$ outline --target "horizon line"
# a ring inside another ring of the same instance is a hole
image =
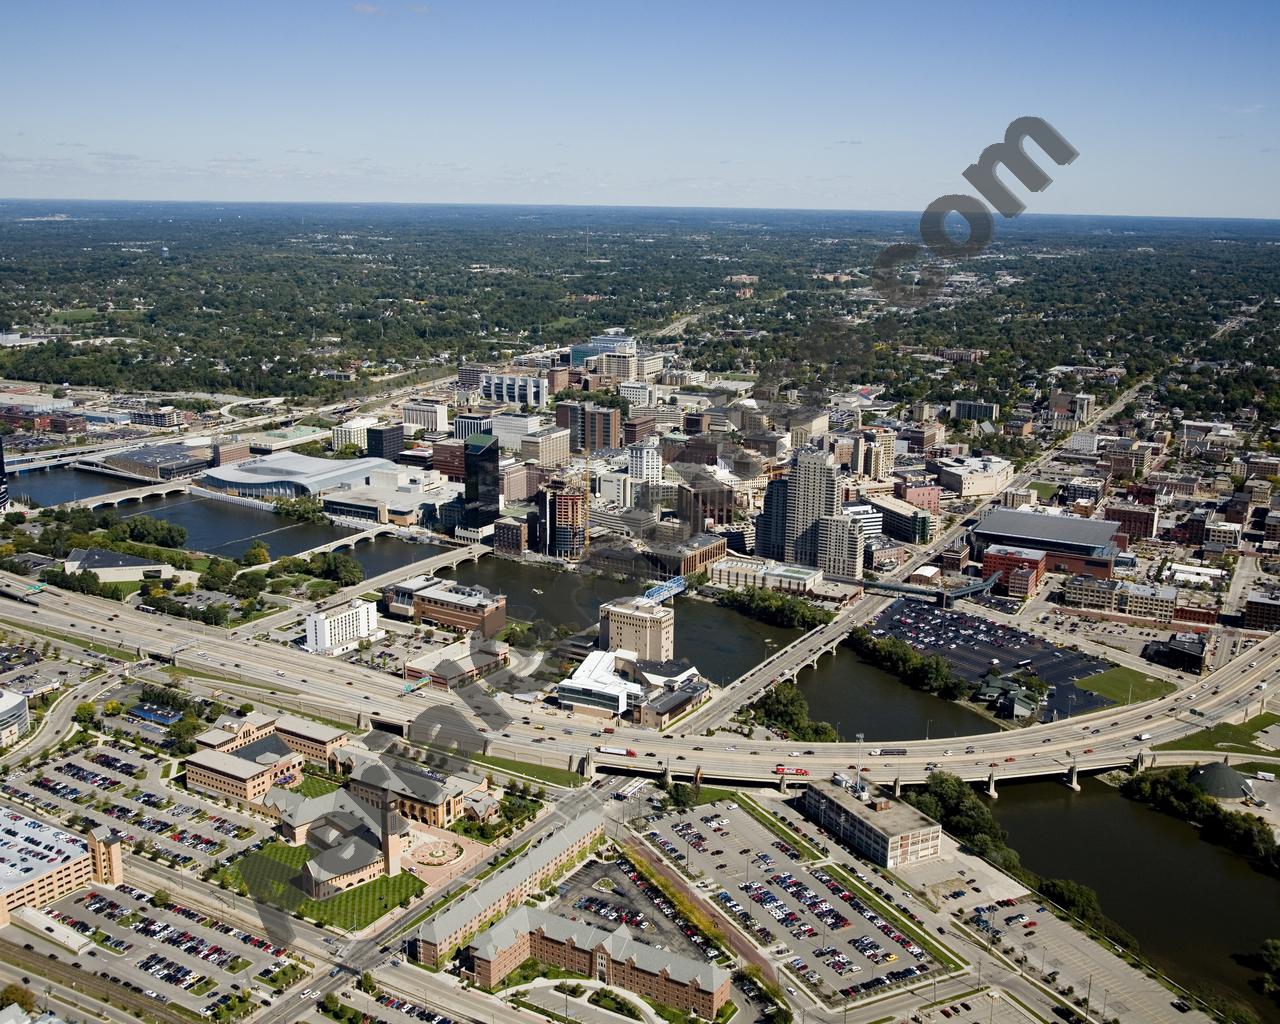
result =
[[[921,215],[911,210],[825,207],[660,205],[639,203],[593,204],[542,202],[477,201],[364,200],[218,199],[166,198],[162,199],[0,196],[0,204],[19,203],[37,203],[178,204],[212,206],[300,206],[373,207],[393,206],[446,208],[451,207],[521,209],[689,211],[839,214],[879,214],[912,217]],[[1211,221],[1280,224],[1280,217],[1178,214],[1069,213],[1048,211],[1027,211],[1010,220],[1028,220],[1046,217],[1155,220]]]

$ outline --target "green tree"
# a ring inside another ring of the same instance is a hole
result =
[[[83,725],[93,725],[96,721],[96,710],[95,705],[91,702],[83,702],[76,705],[73,716],[75,721]]]
[[[36,996],[34,992],[20,984],[15,982],[7,984],[0,991],[0,1007],[16,1004],[21,1007],[25,1013],[30,1014],[34,1011],[36,1004]]]
[[[239,560],[242,565],[248,567],[266,564],[271,561],[270,551],[266,543],[260,540],[254,540],[246,550]]]

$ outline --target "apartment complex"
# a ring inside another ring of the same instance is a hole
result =
[[[1067,580],[1064,589],[1064,603],[1069,606],[1089,610],[1120,614],[1162,622],[1172,622],[1177,610],[1177,588],[1170,586],[1152,586],[1124,581],[1095,579],[1086,575],[1076,575]]]
[[[886,495],[867,496],[867,502],[882,515],[883,532],[892,538],[915,544],[927,544],[933,540],[936,530],[936,518],[928,511],[904,500]]]
[[[817,566],[820,525],[822,517],[835,515],[841,510],[833,455],[819,451],[806,451],[798,454],[789,472],[786,494],[783,559],[789,563]]]
[[[520,438],[520,452],[523,459],[535,462],[540,468],[555,468],[567,464],[570,459],[570,431],[563,427],[548,426],[535,431]]]
[[[1104,519],[1120,524],[1121,529],[1131,540],[1152,539],[1156,536],[1159,520],[1159,512],[1156,506],[1131,503],[1121,503],[1106,507],[1103,511]]]
[[[485,987],[495,987],[529,957],[620,988],[667,1006],[690,1012],[705,1020],[714,1020],[730,996],[731,973],[718,966],[639,942],[624,923],[611,931],[580,921],[574,921],[537,908],[520,907],[474,939],[467,950],[463,977]]]
[[[984,578],[988,578],[997,573],[1001,574],[999,583],[1009,596],[1024,600],[1034,596],[1043,580],[1046,566],[1046,553],[1041,550],[1003,545],[991,545],[984,551],[982,565]]]
[[[604,824],[598,812],[587,812],[540,839],[527,851],[466,895],[443,909],[418,928],[409,941],[410,956],[418,962],[437,968],[443,966],[458,948],[467,942],[491,921],[523,903],[525,899],[584,857],[603,838]]]
[[[1245,629],[1261,630],[1273,632],[1280,628],[1280,592],[1251,591],[1246,598],[1243,618]]]

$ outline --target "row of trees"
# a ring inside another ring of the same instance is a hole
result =
[[[1229,809],[1205,793],[1190,780],[1191,768],[1179,767],[1165,771],[1140,773],[1126,780],[1120,789],[1124,795],[1199,827],[1201,837],[1208,841],[1225,847],[1243,856],[1261,870],[1280,875],[1280,849],[1271,826],[1259,815]]]
[[[741,590],[723,592],[716,599],[720,605],[736,610],[768,624],[784,628],[812,629],[831,620],[832,614],[826,610],[818,608],[801,598],[764,588],[747,587]]]
[[[959,699],[968,693],[968,684],[953,671],[947,660],[937,655],[922,655],[906,642],[892,637],[876,638],[866,627],[858,627],[851,632],[849,642],[861,658],[895,675],[912,688],[935,694],[946,699]]]
[[[792,682],[782,682],[772,687],[747,709],[753,722],[784,734],[793,739],[803,742],[834,742],[840,739],[830,723],[810,720],[808,703],[798,686]]]

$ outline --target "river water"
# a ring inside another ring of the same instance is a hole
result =
[[[1280,1024],[1280,1012],[1247,987],[1251,974],[1231,957],[1256,950],[1266,938],[1280,937],[1280,883],[1258,873],[1233,854],[1201,841],[1191,826],[1129,801],[1104,784],[1086,778],[1078,795],[1056,782],[1003,784],[993,810],[1027,866],[1042,875],[1074,878],[1098,891],[1105,912],[1134,935],[1149,959],[1178,979],[1209,981],[1253,1007],[1262,1019]],[[988,732],[996,726],[959,705],[913,691],[844,648],[798,676],[813,718],[831,722],[847,740],[861,732],[869,743]],[[506,594],[510,617],[580,629],[597,621],[600,602],[639,592],[637,583],[585,577],[503,559],[487,558],[457,567],[455,578]],[[146,513],[187,527],[189,547],[236,558],[255,537],[265,540],[274,556],[292,554],[352,532],[324,524],[291,524],[268,512],[185,495],[125,507],[125,515]],[[684,597],[676,599],[676,656],[688,658],[715,682],[726,683],[798,635],[798,631],[774,628],[706,602]],[[11,485],[15,495],[29,494],[43,505],[134,486],[130,481],[71,470],[17,476]],[[382,537],[351,552],[372,576],[433,554],[436,548]]]
[[[1043,876],[1073,878],[1097,891],[1105,913],[1134,935],[1147,958],[1180,982],[1207,982],[1253,1007],[1263,1021],[1280,1022],[1280,1009],[1248,988],[1252,973],[1234,961],[1233,955],[1255,952],[1266,939],[1280,937],[1280,882],[1253,870],[1241,857],[1201,840],[1193,826],[1123,797],[1115,788],[1086,777],[1078,794],[1057,782],[1030,782],[1002,785],[992,809],[1027,867]]]

